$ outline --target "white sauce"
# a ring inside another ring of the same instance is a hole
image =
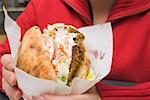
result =
[[[69,31],[64,29],[64,24],[56,24],[52,25],[48,25],[48,28],[43,30],[45,31],[44,32],[42,36],[43,36],[46,46],[47,49],[48,47],[48,50],[49,56],[52,61],[52,63],[56,66],[58,66],[55,68],[59,68],[56,70],[58,70],[58,74],[57,77],[59,78],[63,78],[61,77],[66,78],[63,80],[67,83],[69,71],[69,67],[72,59],[72,48],[75,44],[76,45],[73,39],[74,38],[77,36],[75,33],[69,33],[67,32]],[[52,57],[55,52],[55,56],[56,55],[54,59],[52,59]],[[54,28],[58,29],[56,30],[58,31],[54,31]],[[54,35],[51,35],[53,31]]]

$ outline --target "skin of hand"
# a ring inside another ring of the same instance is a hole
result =
[[[93,87],[88,91],[84,94],[80,95],[75,95],[63,96],[59,96],[47,94],[40,95],[40,96],[33,97],[33,100],[101,100],[99,95],[98,94],[95,86]]]
[[[5,92],[10,99],[13,100],[17,100],[21,99],[22,95],[22,94],[21,90],[17,87],[17,83],[14,71],[13,70],[14,65],[14,61],[11,56],[10,54],[6,54],[2,56],[1,61],[3,66],[2,73],[2,87]],[[98,94],[95,86],[93,87],[88,91],[84,94],[80,95],[75,95],[63,96],[59,96],[47,94],[44,94],[39,96],[33,97],[33,100],[101,100]]]
[[[1,60],[2,66],[3,64],[2,73],[2,88],[10,99],[13,100],[17,100],[21,99],[22,95],[22,93],[17,86],[16,75],[15,77],[14,68],[13,70],[15,63],[14,65],[14,61],[10,54],[6,54],[2,56]]]

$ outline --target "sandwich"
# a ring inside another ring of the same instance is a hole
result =
[[[95,79],[95,77],[94,73],[90,67],[90,60],[87,53],[86,47],[84,46],[84,42],[85,36],[74,27],[70,25],[66,25],[62,23],[55,23],[57,24],[50,25],[41,32],[40,28],[38,26],[34,26],[27,31],[24,36],[17,55],[17,67],[27,73],[33,76],[40,78],[49,80],[53,80],[61,84],[71,86],[71,84],[74,78],[84,79],[87,80],[91,80]]]

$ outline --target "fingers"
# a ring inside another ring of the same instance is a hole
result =
[[[98,95],[94,94],[86,94],[82,95],[77,95],[65,96],[61,96],[49,95],[45,95],[34,97],[33,100],[100,100],[100,97]]]
[[[49,95],[48,94],[39,96],[33,98],[33,100],[101,100],[99,95],[98,94],[96,90],[96,89],[95,85],[94,87],[90,89],[87,93],[80,95],[73,95],[63,96]]]
[[[101,100],[98,94],[96,93],[87,94],[89,93],[85,94],[79,95],[74,95],[62,96],[48,95],[43,95],[35,97],[33,97],[33,100]]]
[[[14,65],[15,64],[13,59],[10,54],[5,54],[7,55],[2,56],[1,61],[3,65],[2,74],[3,78],[2,79],[2,87],[3,89],[11,100],[19,100],[22,96],[22,94],[20,90],[16,87],[15,86],[17,83],[16,79],[15,74],[13,71]]]
[[[91,88],[86,92],[89,93],[97,93],[97,91],[96,86],[95,86]]]
[[[73,96],[62,96],[48,95],[40,95],[42,96],[33,97],[33,100],[78,100],[76,97],[76,96],[71,95]]]
[[[1,61],[3,65],[2,74],[3,77],[2,82],[2,87],[3,89],[9,97],[10,98],[13,100],[18,100],[20,99],[22,95],[20,90],[16,87],[12,87],[15,86],[17,82],[16,83],[16,78],[14,73],[13,70],[14,65],[14,61],[11,56],[10,54],[5,54],[7,55],[2,56]]]
[[[98,97],[94,94],[85,94],[83,95],[76,95],[62,96],[48,95],[44,95],[38,96],[33,98],[33,100],[100,100],[98,98],[100,97]]]
[[[3,76],[10,86],[15,86],[17,83],[15,75],[15,73],[8,70],[3,67],[2,72],[2,74]]]
[[[14,66],[14,62],[15,62],[11,56],[10,54],[6,54],[2,56],[1,61],[2,65],[9,70],[12,71]]]
[[[96,86],[93,86],[92,88],[87,91],[88,96],[85,95],[87,94],[82,94],[87,97],[88,99],[86,100],[91,100],[89,98],[92,97],[93,97],[93,100],[101,100],[97,90]]]
[[[4,77],[2,80],[2,87],[8,96],[14,100],[19,100],[20,99],[22,95],[20,90],[15,87],[10,86],[5,79]]]

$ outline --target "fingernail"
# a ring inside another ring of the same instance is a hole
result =
[[[9,76],[9,81],[11,86],[14,86],[15,85],[15,81],[14,76]]]
[[[44,100],[46,99],[42,96],[39,96],[39,100]]]
[[[20,92],[16,92],[16,98],[21,98],[21,96]]]
[[[14,76],[11,76],[10,74],[9,79],[12,83],[14,80]]]
[[[14,66],[14,63],[12,61],[8,66],[10,70],[13,70]]]
[[[9,80],[12,84],[13,78],[14,77],[10,75],[9,78]]]

